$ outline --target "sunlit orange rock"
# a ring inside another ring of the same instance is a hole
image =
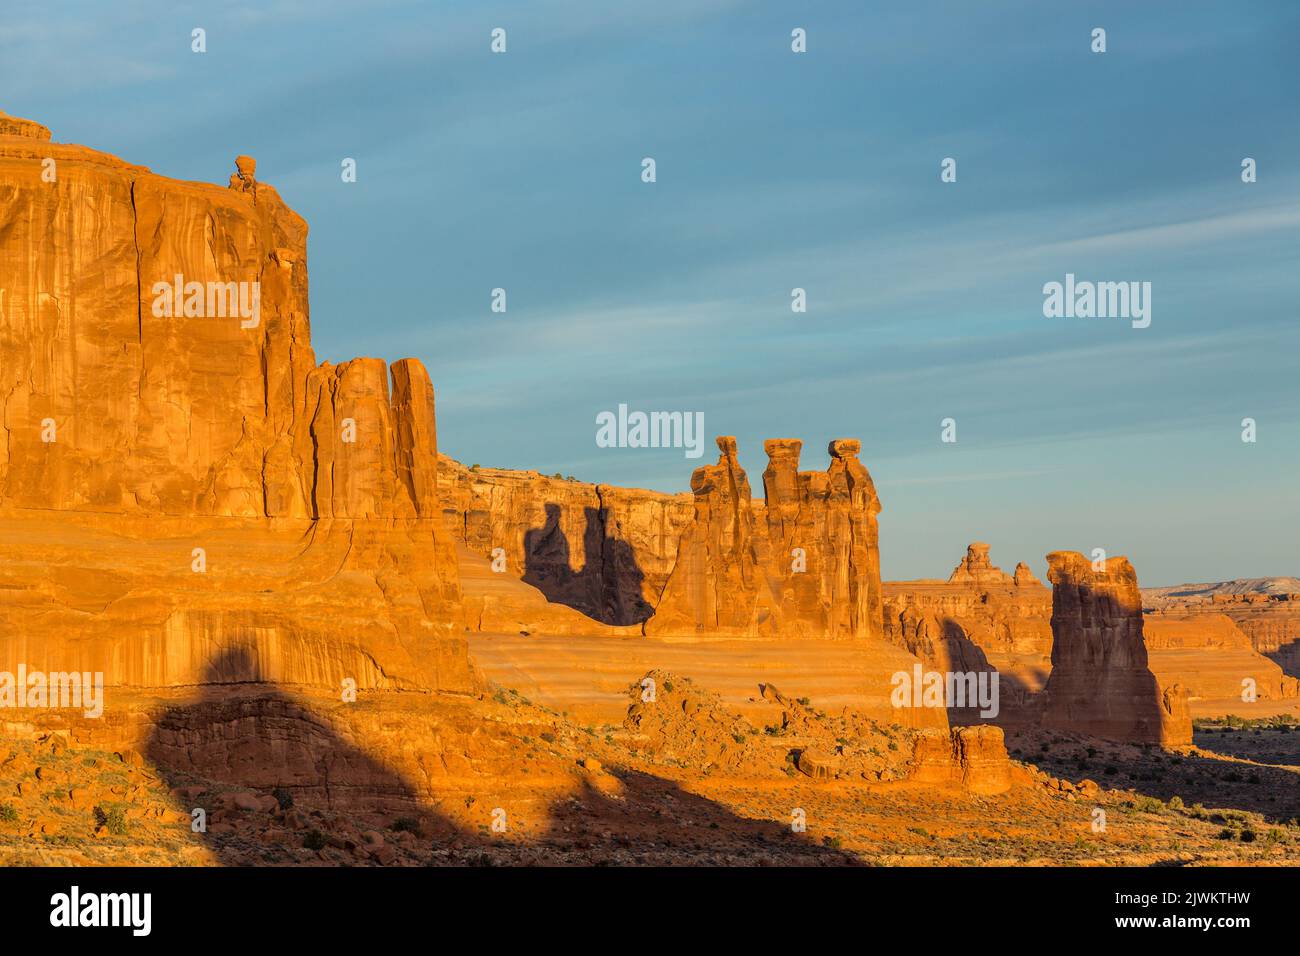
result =
[[[527,471],[465,466],[443,455],[438,466],[439,489],[448,529],[464,546],[487,561],[500,557],[500,574],[528,583],[556,606],[575,609],[597,623],[636,626],[649,617],[675,562],[679,541],[693,514],[692,496],[588,483]],[[554,615],[553,623],[567,630],[574,626],[573,617]]]
[[[1053,586],[1053,669],[1043,693],[1042,726],[1046,729],[1067,730],[1125,742],[1148,742],[1174,746],[1191,744],[1191,726],[1185,692],[1180,684],[1162,688],[1149,668],[1143,629],[1142,604],[1135,571],[1125,557],[1107,557],[1101,571],[1080,553],[1063,551],[1048,554],[1049,578]]]
[[[1051,668],[1051,594],[1021,562],[1013,578],[991,563],[988,545],[977,542],[969,546],[965,557],[946,580],[928,579],[884,582],[884,626],[887,639],[918,656],[936,671],[961,673],[998,671],[1000,703],[999,724],[1004,727],[1027,727],[1038,723],[1033,699],[1045,683]]]
[[[798,470],[801,441],[777,438],[764,443],[770,460],[763,477],[765,497],[760,516],[753,502],[748,478],[739,463],[735,438],[726,436],[716,439],[721,453],[717,464],[696,469],[692,479],[696,515],[682,539],[671,575],[646,629],[647,634],[718,632],[753,636],[767,634],[865,639],[882,638],[877,515],[881,506],[869,474],[858,458],[860,442],[840,439],[830,443],[831,463],[825,472]]]
[[[4,518],[0,549],[8,598],[0,607],[0,665],[102,670],[109,684],[166,685],[197,682],[209,660],[232,646],[252,649],[241,672],[222,680],[266,679],[336,687],[349,676],[361,686],[468,689],[475,684],[466,653],[452,540],[443,528],[436,484],[437,455],[432,388],[420,362],[365,359],[317,367],[310,339],[305,224],[256,173],[251,157],[239,157],[233,188],[172,180],[93,149],[52,143],[40,124],[0,116],[0,378],[0,505]]]

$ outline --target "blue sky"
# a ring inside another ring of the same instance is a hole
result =
[[[858,437],[881,495],[882,567],[887,578],[946,575],[970,540],[987,540],[1004,568],[1060,548],[1128,554],[1145,585],[1300,573],[1300,316],[1299,3],[824,2],[533,0],[518,3],[289,0],[203,2],[56,2],[7,8],[0,23],[0,109],[46,123],[58,140],[95,146],[177,178],[225,183],[237,152],[256,156],[260,175],[309,221],[313,336],[319,360],[416,355],[428,365],[438,394],[440,447],[468,463],[557,471],[594,481],[682,491],[695,464],[677,450],[597,448],[595,414],[616,407],[704,412],[707,435],[735,434],[756,489],[767,436],[805,439],[804,468],[824,468],[829,438]],[[1044,319],[1042,286],[1070,272],[1083,279],[1152,282],[1152,327],[1136,331],[1124,320]],[[790,313],[790,289],[807,288],[809,312]],[[489,31],[507,29],[508,53],[489,53]],[[489,311],[491,288],[507,288],[508,313]],[[790,53],[791,28],[807,29],[808,53]],[[341,183],[341,158],[358,160],[358,183]],[[956,157],[958,182],[940,183],[939,162]],[[1107,29],[1107,53],[1089,51],[1091,28]],[[1260,181],[1242,184],[1240,161],[1256,158]],[[207,29],[208,53],[190,52],[192,28]],[[658,182],[640,182],[642,157],[656,158]],[[1245,416],[1258,420],[1258,442],[1239,440]],[[944,417],[957,420],[957,443],[939,442]]]

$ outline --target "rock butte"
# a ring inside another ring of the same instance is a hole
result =
[[[1163,689],[1149,669],[1136,573],[1125,557],[1106,557],[1101,571],[1078,552],[1053,552],[1047,556],[1053,591],[1052,624],[1053,635],[1052,672],[1043,693],[1043,728],[1081,731],[1105,738],[1173,745],[1190,745],[1192,733],[1185,689],[1176,684]]]
[[[755,500],[734,437],[718,437],[719,461],[694,470],[689,494],[671,495],[463,465],[438,453],[433,386],[419,360],[317,363],[310,341],[305,224],[241,155],[226,187],[171,180],[93,149],[53,143],[46,127],[0,113],[0,595],[0,670],[102,671],[112,692],[102,722],[51,711],[4,724],[11,737],[120,751],[133,767],[141,754],[196,793],[223,788],[217,825],[239,829],[244,813],[271,812],[271,787],[335,808],[464,806],[462,833],[479,828],[468,807],[536,794],[627,792],[642,773],[725,771],[805,784],[947,788],[994,796],[1040,782],[1031,770],[1009,761],[999,726],[952,726],[945,708],[898,709],[889,703],[890,675],[916,666],[1001,672],[1012,680],[1008,724],[1176,746],[1190,742],[1185,697],[1150,671],[1135,574],[1122,558],[1097,575],[1074,553],[1051,554],[1051,592],[1021,563],[1010,576],[991,564],[988,545],[975,542],[947,581],[881,582],[877,491],[852,438],[830,441],[826,469],[800,471],[801,441],[768,439],[761,500]],[[177,276],[199,284],[258,283],[258,322],[154,314],[153,287]],[[1231,621],[1190,617],[1150,631],[1161,650],[1218,648],[1254,655]],[[607,721],[611,734],[586,737],[560,711]],[[658,675],[667,708],[639,698],[642,675]],[[538,795],[523,829],[545,835],[546,808]],[[366,838],[370,860],[404,858]],[[349,680],[361,691],[356,706],[338,696]],[[552,727],[548,748],[538,748],[536,726]],[[259,840],[298,840],[271,827]],[[1285,693],[1285,680],[1268,678],[1265,692]],[[504,688],[522,687],[549,711]]]

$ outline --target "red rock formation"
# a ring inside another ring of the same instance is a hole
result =
[[[331,686],[350,676],[361,686],[474,687],[463,635],[454,555],[437,506],[433,392],[423,365],[406,359],[389,368],[374,358],[316,368],[308,317],[305,224],[242,156],[230,188],[171,180],[92,149],[50,143],[48,129],[0,115],[0,506],[6,518],[0,544],[10,596],[0,611],[0,665],[103,670],[109,683],[156,685],[199,682],[211,658],[235,647],[249,650],[240,674],[214,673],[217,680],[266,679]]]
[[[748,477],[738,463],[736,438],[727,436],[716,439],[721,453],[717,464],[696,469],[691,478],[695,514],[679,545],[676,560],[653,618],[646,624],[646,634],[707,631],[733,635],[779,632],[781,593],[771,571],[771,553],[766,534],[757,531]]]
[[[1041,583],[1024,562],[1019,562],[1014,571],[1013,581],[1017,587],[1042,587]]]
[[[789,438],[765,442],[770,462],[764,474],[765,500],[761,525],[756,516],[748,479],[738,462],[734,437],[719,437],[720,462],[697,469],[691,478],[695,502],[694,520],[684,534],[675,563],[653,617],[646,624],[646,634],[717,632],[736,635],[782,634],[794,636],[876,639],[882,637],[877,515],[881,507],[868,472],[858,459],[860,442],[841,439],[830,443],[831,464],[826,472],[799,472],[800,442]]]
[[[961,673],[998,671],[1000,704],[998,723],[1004,727],[1024,727],[1038,723],[1033,698],[1045,683],[1051,664],[1051,593],[1020,565],[1015,579],[991,564],[987,545],[975,542],[947,580],[884,582],[884,625],[886,638],[920,657],[933,671]],[[974,720],[973,716],[954,713],[953,720]]]
[[[1227,617],[1248,637],[1255,651],[1272,659],[1292,678],[1300,678],[1300,594],[1282,590],[1235,590],[1242,588],[1281,588],[1294,586],[1294,578],[1222,582],[1217,585],[1184,585],[1179,587],[1143,590],[1144,602],[1150,607],[1163,612],[1212,617],[1220,615]]]
[[[1104,570],[1096,571],[1086,557],[1076,552],[1053,552],[1047,556],[1053,592],[1052,627],[1053,631],[1052,672],[1043,693],[1042,726],[1046,729],[1066,730],[1126,742],[1148,742],[1174,746],[1191,744],[1191,728],[1184,690],[1178,685],[1162,689],[1148,666],[1141,601],[1136,574],[1125,557],[1106,558]]]
[[[1185,611],[1145,611],[1144,628],[1150,668],[1164,686],[1181,683],[1192,699],[1202,698],[1243,701],[1243,681],[1249,680],[1257,700],[1272,700],[1297,696],[1297,680],[1285,674],[1281,666],[1255,651],[1249,637],[1236,626],[1228,616],[1216,613],[1189,613]],[[1249,714],[1249,708],[1240,708],[1240,713]]]
[[[776,572],[782,580],[781,621],[789,633],[849,638],[882,638],[877,514],[881,507],[868,471],[858,460],[859,440],[832,440],[828,449],[832,459],[827,472],[799,472],[798,467],[802,442],[794,439],[773,439],[764,443],[770,461],[763,475],[767,532]]]
[[[975,542],[968,545],[966,556],[956,567],[948,579],[948,584],[983,584],[1006,585],[1013,583],[1012,578],[990,563],[990,545],[982,542]]]
[[[690,494],[674,495],[566,480],[531,472],[489,468],[468,468],[444,456],[439,464],[438,475],[442,505],[450,532],[473,552],[489,560],[497,548],[503,549],[507,575],[533,585],[550,601],[579,610],[595,621],[616,625],[638,624],[651,614],[674,563],[681,534],[690,523],[693,509]]]
[[[926,730],[917,735],[913,747],[914,770],[908,779],[913,782],[933,786],[960,786],[974,793],[988,795],[1003,793],[1013,786],[1012,767],[1008,758],[1002,729],[992,726],[955,727],[950,731]]]

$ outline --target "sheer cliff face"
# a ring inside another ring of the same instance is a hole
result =
[[[242,156],[229,187],[176,181],[85,147],[55,144],[40,125],[0,115],[0,502],[13,522],[66,513],[58,543],[83,592],[106,597],[76,631],[95,636],[77,652],[87,660],[104,660],[107,679],[130,683],[194,682],[213,646],[274,630],[281,651],[260,662],[258,673],[310,683],[332,683],[338,674],[357,677],[363,686],[469,686],[469,663],[457,636],[458,588],[451,540],[441,526],[436,494],[436,452],[433,393],[422,364],[403,359],[390,370],[373,358],[317,367],[310,340],[305,224],[255,172],[255,162]],[[39,613],[63,614],[41,602],[57,598],[32,586],[5,607],[10,657]],[[172,647],[166,666],[134,662],[116,601],[137,600],[132,626]],[[93,535],[111,523],[147,553],[152,538],[167,554],[115,564]],[[196,572],[190,553],[239,519],[248,543]],[[318,613],[347,600],[370,610],[356,635],[335,636]],[[335,575],[346,567],[370,582],[359,601]],[[245,590],[255,583],[285,589],[275,609]],[[265,562],[297,561],[302,578],[285,581]],[[430,632],[450,645],[424,647]]]
[[[267,185],[248,191],[170,180],[83,147],[53,145],[35,137],[0,137],[0,216],[7,225],[0,260],[4,451],[0,472],[5,499],[20,507],[177,514],[308,516],[312,467],[310,439],[303,427],[306,379],[314,364],[307,319],[306,226]],[[206,313],[208,284],[242,284],[249,307],[258,284],[257,324],[240,317],[237,300],[212,309],[227,317],[189,315],[160,301],[157,283],[173,284],[199,283]]]
[[[1114,740],[1178,745],[1191,744],[1191,729],[1185,693],[1179,684],[1162,689],[1149,668],[1143,629],[1142,604],[1135,571],[1125,557],[1109,557],[1103,570],[1095,570],[1089,560],[1077,552],[1054,552],[1047,556],[1053,592],[1052,627],[1053,631],[1052,672],[1045,689],[1042,721],[1045,728],[1075,731]]]
[[[640,625],[652,612],[675,561],[679,538],[693,517],[692,497],[564,480],[531,472],[489,468],[468,468],[445,456],[439,463],[438,478],[442,505],[449,531],[472,552],[490,560],[498,548],[506,563],[503,572],[536,587],[548,601],[574,608],[598,622],[613,625]]]
[[[770,460],[763,476],[765,499],[762,509],[755,509],[747,476],[738,463],[735,438],[720,437],[718,464],[697,469],[692,478],[696,514],[681,543],[675,565],[645,632],[665,634],[710,631],[748,635],[778,634],[801,637],[882,638],[877,515],[881,505],[867,470],[858,459],[860,444],[849,439],[830,443],[831,463],[826,472],[799,472],[800,441],[780,438],[764,443]]]

